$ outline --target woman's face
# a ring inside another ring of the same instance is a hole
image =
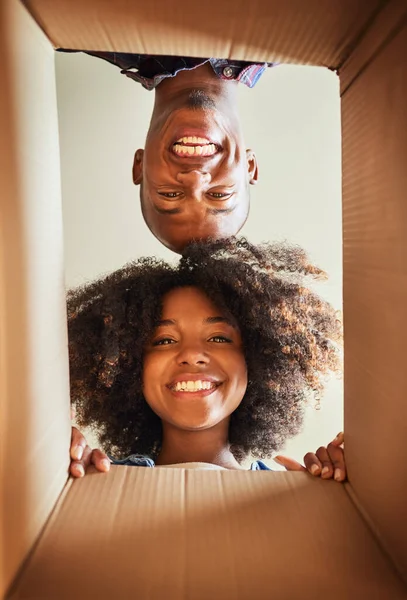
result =
[[[204,293],[195,287],[175,288],[164,297],[161,320],[153,334],[145,352],[143,374],[143,392],[146,400],[154,412],[165,422],[184,430],[199,430],[211,428],[229,417],[242,401],[247,387],[247,369],[244,356],[240,331],[228,315],[218,309]]]

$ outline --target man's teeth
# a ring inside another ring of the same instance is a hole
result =
[[[199,156],[210,156],[215,154],[217,150],[216,146],[214,144],[198,145],[193,146],[193,145],[186,146],[176,142],[173,147],[174,151],[177,155],[184,156],[190,156],[194,155]]]
[[[208,390],[212,389],[216,387],[215,383],[208,381],[204,381],[198,380],[196,381],[184,381],[178,382],[171,388],[175,391],[194,392],[204,390]]]
[[[216,145],[212,143],[208,139],[194,136],[184,136],[175,142],[173,148],[175,153],[181,156],[190,156],[194,155],[199,156],[208,156],[212,155],[216,153],[217,149]]]
[[[176,141],[177,144],[185,144],[204,145],[208,145],[211,143],[209,139],[198,137],[193,136],[189,136],[187,137],[183,137]]]

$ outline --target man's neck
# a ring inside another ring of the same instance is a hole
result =
[[[196,431],[187,431],[179,429],[167,424],[163,424],[163,443],[162,448],[156,462],[157,465],[162,465],[177,464],[191,462],[200,462],[214,464],[229,469],[240,469],[241,467],[230,450],[229,443],[227,439],[227,424],[222,423],[208,430]]]

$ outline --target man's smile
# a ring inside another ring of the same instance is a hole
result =
[[[221,149],[219,145],[206,138],[191,136],[185,136],[178,139],[176,142],[172,144],[171,151],[179,157],[186,158],[199,156],[202,157],[211,157],[218,153]]]

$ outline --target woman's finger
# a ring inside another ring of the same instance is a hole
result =
[[[341,482],[346,479],[346,468],[345,463],[344,452],[342,448],[330,443],[327,448],[331,463],[333,464],[334,470],[334,480]]]
[[[312,475],[316,476],[320,476],[321,474],[322,468],[322,464],[321,462],[316,455],[316,454],[309,452],[311,453],[307,453],[304,457],[304,463],[306,468]]]
[[[337,435],[331,443],[332,445],[337,446],[342,446],[344,443],[344,434],[345,433],[341,432],[337,434]]]
[[[91,456],[91,463],[95,466],[98,471],[105,472],[109,472],[111,463],[107,455],[98,449],[93,449]]]
[[[321,447],[316,451],[316,455],[320,462],[322,467],[321,470],[321,479],[328,479],[332,478],[334,473],[334,469],[329,455],[326,447]]]
[[[305,467],[293,459],[285,456],[280,455],[273,458],[273,460],[278,464],[282,466],[288,471],[306,471]]]
[[[82,459],[80,460],[75,460],[71,461],[70,470],[71,475],[76,478],[80,478],[84,476],[86,472],[86,470],[90,463],[92,453],[92,449],[88,446],[86,446],[83,452]]]
[[[70,452],[70,455],[73,460],[81,460],[83,455],[84,449],[86,448],[87,444],[85,437],[82,434],[76,427],[72,427]]]

